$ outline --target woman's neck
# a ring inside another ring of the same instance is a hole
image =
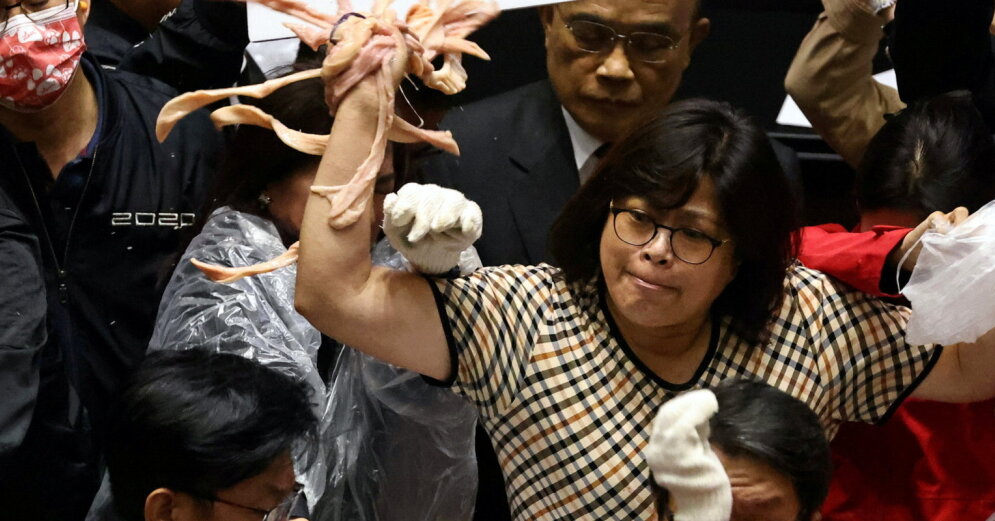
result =
[[[624,340],[640,360],[658,376],[669,382],[680,384],[689,381],[697,371],[708,350],[711,334],[711,317],[707,313],[688,321],[678,324],[654,327],[646,327],[630,322],[614,309],[609,299],[609,308]]]
[[[38,112],[26,113],[0,108],[0,124],[10,132],[17,140],[34,142],[55,178],[67,163],[77,157],[90,141],[96,129],[99,111],[94,89],[82,70],[78,70],[71,81],[65,93],[52,105]]]

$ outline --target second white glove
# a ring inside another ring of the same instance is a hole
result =
[[[479,206],[457,191],[430,184],[426,185],[408,183],[395,193],[385,197],[383,229],[390,244],[407,258],[414,267],[425,274],[444,274],[459,263],[461,252],[469,247],[480,237],[482,229],[482,215]]]
[[[653,423],[649,442],[644,454],[655,481],[661,487],[668,491],[673,508],[675,521],[728,521],[731,515],[732,495],[730,482],[721,462],[711,448],[709,420],[718,410],[718,404],[714,394],[708,390],[695,390],[673,398],[661,407]]]

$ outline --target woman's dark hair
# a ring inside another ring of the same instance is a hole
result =
[[[307,168],[317,168],[322,157],[300,152],[284,144],[272,130],[252,125],[243,124],[235,127],[228,141],[227,149],[209,189],[207,197],[193,226],[183,229],[179,247],[169,262],[164,263],[158,284],[164,286],[192,240],[200,233],[214,210],[223,206],[229,206],[241,212],[268,217],[258,199],[266,187],[291,177]],[[288,84],[262,99],[246,97],[239,101],[257,107],[276,118],[290,129],[313,134],[329,134],[333,121],[324,100],[324,84],[319,77]],[[321,67],[320,61],[300,61],[278,76]],[[287,230],[278,230],[287,246],[298,239]]]
[[[827,495],[831,476],[831,462],[828,443],[818,417],[804,402],[763,382],[739,379],[725,380],[713,390],[718,403],[718,411],[710,420],[710,442],[730,457],[743,457],[764,463],[789,478],[793,485],[801,506],[800,519],[809,519],[821,506]]]
[[[934,211],[948,212],[961,205],[973,212],[995,198],[995,147],[990,130],[972,101],[969,93],[961,91],[915,102],[890,119],[870,142],[857,171],[856,198],[862,210],[891,209],[911,212],[923,219]]]
[[[303,153],[284,144],[272,130],[250,125],[239,125],[235,131],[228,153],[222,162],[210,194],[208,212],[225,204],[244,212],[259,214],[258,196],[268,186],[286,179],[308,167],[316,168],[322,157]],[[319,77],[288,84],[262,99],[242,98],[242,102],[256,106],[280,121],[290,129],[312,134],[328,135],[334,121],[324,100],[324,84]],[[320,63],[303,63],[295,66],[291,72],[316,68]]]
[[[773,312],[781,305],[785,273],[795,256],[793,231],[797,229],[797,205],[788,181],[764,132],[744,114],[725,103],[700,99],[691,99],[671,104],[611,149],[595,174],[567,204],[554,225],[551,234],[551,250],[566,279],[572,282],[589,280],[600,272],[599,241],[609,215],[609,205],[612,200],[632,196],[646,197],[656,207],[664,209],[681,207],[689,199],[705,176],[711,179],[740,264],[736,276],[713,304],[713,310],[733,318],[734,327],[748,340],[755,343],[763,340]]]
[[[318,422],[311,410],[309,391],[305,384],[251,360],[238,356],[195,349],[184,351],[165,351],[150,353],[130,378],[130,383],[113,410],[106,445],[106,456],[116,510],[128,521],[142,521],[146,496],[159,487],[186,492],[197,497],[214,497],[217,492],[261,473],[296,442],[313,440]]]

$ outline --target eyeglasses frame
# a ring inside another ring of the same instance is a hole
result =
[[[274,512],[285,506],[289,507],[287,513],[289,519],[289,513],[293,503],[299,496],[303,488],[298,484],[295,488],[294,492],[286,497],[278,504],[270,510],[266,510],[259,508],[241,504],[220,498],[213,495],[210,496],[188,491],[182,491],[192,496],[204,500],[223,504],[248,510],[261,515],[261,520],[265,520]]]
[[[667,51],[673,51],[680,48],[683,36],[677,39],[671,37],[660,33],[655,33],[644,31],[635,31],[622,34],[609,25],[591,20],[578,20],[578,21],[592,24],[608,28],[612,33],[610,40],[611,45],[601,50],[592,50],[581,47],[572,27],[571,24],[576,22],[563,21],[563,25],[571,35],[578,49],[584,52],[594,54],[606,54],[611,52],[620,40],[624,42],[623,49],[628,53],[631,42],[631,36],[635,34],[648,34],[656,36],[661,36],[669,39],[674,42],[671,46],[664,48]],[[637,59],[644,63],[657,64],[666,63],[668,59],[657,60],[653,60]]]
[[[732,239],[719,240],[701,231],[683,227],[679,228],[672,227],[658,223],[649,217],[649,215],[640,210],[615,207],[612,200],[609,205],[609,210],[612,217],[612,229],[618,239],[624,243],[634,246],[641,247],[652,242],[657,237],[659,229],[664,229],[669,232],[668,243],[671,251],[675,257],[688,264],[693,265],[701,265],[708,261],[713,255],[715,250],[725,244],[732,242]],[[691,262],[678,255],[673,245],[673,238],[676,232],[693,231],[701,235],[708,240],[712,247],[708,255],[705,259],[699,262]],[[642,215],[646,217],[654,226],[653,234],[645,242],[638,244],[630,242],[622,238],[617,229],[617,217],[619,213],[626,213]]]
[[[1,11],[0,14],[0,29],[5,29],[10,18],[9,11],[16,8],[20,9],[22,14],[30,20],[34,21],[30,15],[43,11],[47,9],[51,9],[58,6],[45,7],[36,11],[29,11],[23,7],[25,0],[22,0],[12,4],[0,6]],[[64,4],[63,8],[67,8],[70,4],[70,0],[64,0]]]

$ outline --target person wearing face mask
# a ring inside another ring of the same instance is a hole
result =
[[[99,434],[107,405],[125,377],[144,355],[161,293],[163,262],[177,249],[179,232],[195,221],[221,141],[204,113],[188,119],[161,145],[152,132],[158,111],[175,92],[154,80],[122,72],[102,70],[86,51],[82,30],[90,9],[86,0],[43,0],[17,3],[5,0],[0,18],[0,189],[7,193],[39,242],[47,300],[47,342],[36,365],[39,381],[31,427],[13,454],[11,465],[0,477],[0,503],[6,511],[35,519],[80,519],[85,512],[99,479],[95,433]],[[2,284],[17,288],[22,282],[5,277]]]

